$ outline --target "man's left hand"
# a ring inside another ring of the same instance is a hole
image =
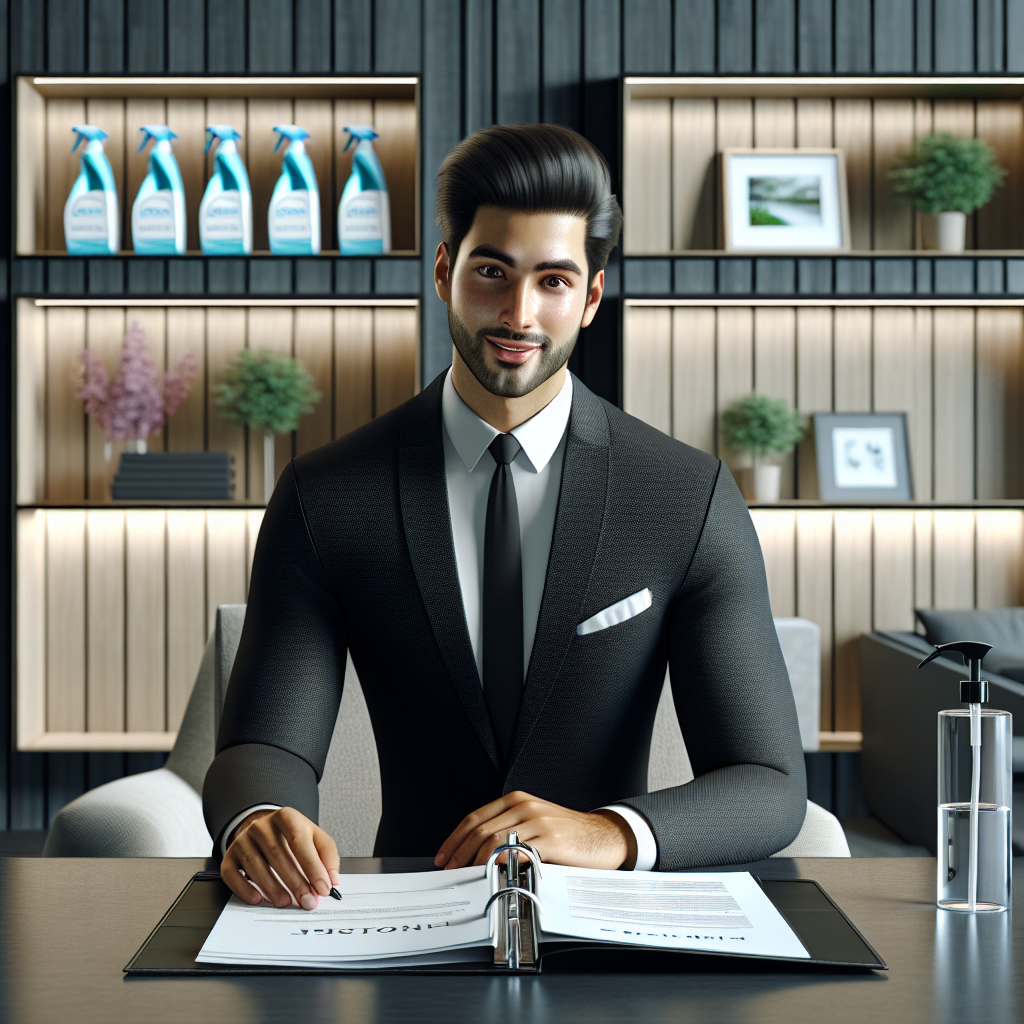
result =
[[[485,864],[493,850],[504,844],[510,831],[518,831],[520,840],[535,847],[542,861],[570,866],[607,869],[632,868],[636,861],[636,844],[632,828],[614,811],[577,812],[517,790],[469,814],[445,841],[435,858],[437,867],[451,868]]]

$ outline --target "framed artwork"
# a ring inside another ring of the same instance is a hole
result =
[[[721,197],[724,249],[736,252],[836,252],[850,249],[850,231],[844,155],[839,149],[727,149],[721,152],[722,179]]]
[[[846,502],[913,501],[913,494],[907,440],[905,413],[817,413],[813,416],[816,458],[821,500],[828,502]]]

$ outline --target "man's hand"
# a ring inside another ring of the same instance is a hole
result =
[[[327,896],[332,885],[340,883],[340,861],[334,839],[294,808],[284,807],[277,810],[264,809],[249,815],[238,827],[222,861],[221,878],[243,902],[254,906],[263,899],[247,879],[259,887],[269,900],[278,908],[286,908],[295,902],[305,910],[317,909],[319,896]]]
[[[631,827],[613,811],[577,812],[521,792],[512,792],[468,815],[443,844],[435,859],[435,864],[446,869],[485,863],[493,850],[506,842],[509,831],[518,831],[520,840],[534,846],[543,861],[569,866],[610,869],[632,868],[636,861],[636,843]]]

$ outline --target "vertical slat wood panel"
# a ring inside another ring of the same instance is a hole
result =
[[[765,565],[773,617],[793,617],[796,613],[796,513],[792,511],[777,510],[752,510],[751,515],[758,537]]]
[[[874,100],[873,121],[874,196],[873,227],[873,248],[905,250],[912,248],[914,230],[912,208],[908,203],[898,200],[887,174],[897,163],[898,156],[909,151],[913,146],[914,128],[913,101],[900,99],[888,100]]]
[[[871,568],[872,516],[868,511],[837,511],[834,515],[834,600],[835,672],[834,715],[835,729],[839,731],[859,730],[861,726],[859,635],[872,629],[872,591]]]
[[[806,433],[797,450],[797,495],[802,499],[815,499],[819,497],[819,490],[813,432],[813,412],[831,412],[833,387],[832,348],[833,321],[832,310],[828,308],[805,307],[796,310],[796,357],[797,407],[804,418]]]
[[[246,511],[246,599],[251,581],[251,575],[253,562],[260,529],[264,515],[264,509],[252,509]]]
[[[834,407],[836,412],[867,412],[871,410],[871,364],[872,320],[871,310],[866,308],[840,308],[834,311],[833,383]]]
[[[795,528],[796,548],[796,614],[815,622],[821,630],[821,729],[828,731],[833,730],[833,572],[833,512],[817,511],[797,511]]]
[[[18,510],[17,515],[17,621],[16,625],[17,731],[18,745],[23,746],[46,730],[46,513],[40,510]]]
[[[717,409],[719,418],[729,406],[748,395],[753,390],[753,317],[751,308],[719,308],[717,317],[716,376]],[[718,454],[734,471],[751,466],[750,454],[733,452],[723,444],[720,423]]]
[[[87,561],[88,569],[86,598],[87,628],[87,727],[88,731],[123,731],[125,727],[125,540],[124,512],[111,510],[91,510],[87,519]]]
[[[672,110],[672,248],[677,250],[688,249],[712,249],[715,245],[716,205],[717,183],[715,179],[716,167],[715,102],[710,99],[674,99]],[[648,203],[647,196],[637,195],[634,201]]]
[[[834,146],[844,150],[849,201],[852,248],[857,249],[868,249],[872,247],[871,229],[872,225],[872,118],[871,101],[864,99],[836,99],[834,106]]]
[[[121,348],[125,331],[125,310],[115,307],[94,307],[86,310],[86,341],[90,352],[103,362],[112,382],[118,371]],[[117,461],[124,446],[123,441],[112,445],[112,457],[109,463],[105,457],[106,436],[101,426],[92,417],[86,417],[85,426],[87,437],[87,464],[86,497],[92,501],[102,501],[110,499],[109,486],[117,469]]]
[[[874,513],[873,562],[873,629],[880,630],[913,631],[914,625],[914,512],[894,511],[879,511]]]
[[[753,102],[749,99],[718,99],[716,106],[716,133],[718,149],[722,150],[730,147],[747,148],[754,146]]]
[[[47,311],[46,342],[46,499],[52,502],[79,502],[85,497],[85,424],[82,403],[74,397],[79,372],[81,352],[85,343],[85,314],[81,308],[54,308]]]
[[[376,417],[381,415],[413,397],[417,389],[417,373],[418,343],[417,310],[407,307],[376,307],[373,313],[374,404]]]
[[[976,134],[995,149],[997,164],[1009,172],[1001,188],[996,189],[992,200],[977,212],[977,248],[982,249],[1019,249],[1024,243],[1024,141],[1024,108],[1019,101],[978,101],[976,107]]]
[[[373,419],[373,311],[366,308],[337,308],[334,312],[334,353],[335,378],[334,387],[334,436],[338,437]]]
[[[21,255],[29,255],[47,247],[47,184],[46,177],[47,131],[46,102],[35,88],[25,79],[18,79],[17,84],[17,107],[18,129],[15,157],[18,183],[15,199],[16,209],[16,252]]]
[[[1024,557],[1024,512],[1008,510],[979,510],[976,514],[976,607],[981,609],[1013,607],[1021,604],[1022,561]]]
[[[796,365],[795,350],[796,338],[795,311],[790,308],[777,308],[761,307],[754,310],[754,388],[758,393],[783,400],[792,408],[796,406]],[[792,498],[794,493],[794,455],[788,454],[781,457],[782,471],[781,497]]]
[[[126,201],[125,190],[125,102],[120,99],[93,99],[86,100],[86,116],[89,123],[102,127],[109,137],[103,142],[105,152],[110,162],[117,190],[119,209],[118,223],[121,227],[120,249],[127,248],[124,229],[124,214]],[[80,153],[85,146],[79,146]]]
[[[796,146],[802,148],[831,148],[833,144],[833,118],[832,103],[831,99],[813,98],[796,99]]]
[[[969,500],[974,497],[974,312],[970,309],[943,308],[934,310],[934,497],[941,501]]]
[[[977,498],[982,499],[1024,497],[1024,362],[1024,316],[1020,309],[980,309],[976,311],[977,344],[976,349],[977,379],[976,439],[975,444]]]
[[[166,629],[165,512],[152,510],[132,510],[125,513],[126,644],[126,718],[128,731],[163,731],[166,727]]]
[[[186,248],[197,252],[200,248],[198,229],[198,213],[205,186],[205,157],[206,119],[205,102],[201,99],[168,99],[167,104],[168,124],[178,137],[172,145],[182,176],[185,191],[186,211]]]
[[[626,134],[624,153],[625,210],[623,247],[625,252],[661,252],[671,249],[671,214],[672,101],[668,99],[644,99],[631,103],[625,130]]]
[[[334,144],[334,168],[335,178],[333,204],[336,210],[344,186],[351,174],[353,147],[345,151],[349,136],[344,130],[346,126],[374,124],[374,106],[371,100],[358,100],[338,99],[333,102],[335,139]]]
[[[85,512],[81,510],[53,510],[47,519],[46,564],[46,724],[49,731],[84,732],[86,719],[85,641],[86,637],[85,534]]]
[[[968,511],[955,511],[942,510],[934,512],[933,525],[933,594],[934,606],[939,609],[967,609],[975,607],[975,513]]]
[[[273,130],[274,125],[293,124],[293,101],[280,99],[252,99],[248,101],[247,117],[248,125],[247,166],[252,192],[254,216],[253,221],[253,246],[256,251],[269,250],[266,213],[274,186],[280,176],[284,147],[273,153],[279,136]]]
[[[175,732],[179,727],[193,687],[206,642],[205,588],[205,513],[197,510],[169,510],[167,514],[167,729]]]
[[[296,308],[294,316],[295,320],[294,343],[295,356],[304,366],[313,379],[321,397],[313,412],[302,417],[295,438],[295,450],[298,455],[331,441],[333,422],[332,400],[333,380],[333,321],[332,310],[325,308]]]
[[[675,438],[711,454],[715,453],[715,394],[713,384],[715,373],[715,343],[716,321],[715,310],[708,308],[684,308],[672,310],[672,352],[671,357],[672,379],[672,433]]]
[[[144,332],[152,359],[157,372],[163,372],[166,367],[166,310],[159,307],[130,307],[125,310],[125,318],[126,328],[136,323]],[[164,431],[161,429],[150,434],[147,441],[149,451],[163,451],[165,446]]]
[[[914,415],[908,418],[910,425],[910,453],[914,470],[913,492],[918,500],[928,500],[934,497],[934,444],[933,431],[934,387],[933,309],[919,307],[915,312],[913,344],[916,352],[915,363],[919,368],[928,367],[928,371],[915,384],[916,405]]]
[[[915,241],[914,248],[919,249],[933,249],[937,247],[937,224],[935,215],[925,214],[915,210]],[[915,143],[926,135],[932,134],[933,128],[933,112],[932,99],[916,99],[914,103],[914,131]]]
[[[187,397],[169,422],[167,430],[169,451],[203,451],[205,446],[207,396],[206,391],[206,317],[203,308],[169,307],[166,312],[167,362],[169,370],[190,353],[197,360],[198,372]]]
[[[239,351],[245,347],[246,329],[246,310],[237,308],[214,308],[206,310],[207,366],[207,442],[209,451],[227,451],[234,459],[235,485],[234,496],[236,500],[245,500],[252,493],[261,496],[262,491],[247,491],[245,432],[241,425],[224,419],[214,403],[217,384],[221,383],[226,368]]]
[[[216,609],[221,604],[245,603],[247,591],[247,515],[245,511],[210,510],[206,514],[206,631],[208,636],[215,627]]]
[[[625,411],[671,435],[672,429],[672,312],[669,308],[649,307],[636,307],[626,310],[626,316],[623,355],[623,406]]]
[[[28,300],[20,298],[17,302],[17,477],[16,499],[19,504],[33,504],[45,496],[46,416],[45,372],[46,362],[46,313]]]
[[[74,124],[82,124],[85,120],[85,101],[74,99],[51,99],[47,102],[46,145],[46,219],[47,223],[45,248],[54,251],[65,251],[63,220],[64,207],[71,188],[80,171],[80,156],[84,147],[80,145],[76,153],[71,152],[75,139],[71,129]]]
[[[934,608],[933,582],[934,578],[934,555],[933,548],[934,526],[934,514],[930,511],[919,511],[914,513],[914,596],[915,608]]]
[[[253,352],[269,351],[285,357],[292,357],[293,323],[293,309],[284,307],[253,308],[248,311],[248,347]],[[248,430],[248,473],[250,498],[263,499],[263,465],[264,439],[263,432],[258,430]],[[276,434],[275,441],[275,482],[292,457],[292,433]]]
[[[133,248],[131,229],[131,211],[141,184],[148,171],[149,155],[154,144],[150,142],[142,152],[138,151],[143,139],[140,126],[148,124],[161,124],[166,122],[166,102],[162,99],[134,98],[125,100],[125,162],[124,225],[122,231],[124,250]]]
[[[796,117],[795,102],[790,99],[768,98],[755,98],[754,103],[754,147],[759,148],[793,148],[796,144]]]
[[[321,232],[321,246],[324,251],[335,248],[333,237],[333,223],[335,212],[333,200],[334,144],[333,106],[330,100],[296,99],[294,103],[295,123],[305,128],[311,134],[305,143],[306,151],[313,164],[320,192]],[[392,184],[389,179],[389,192]]]
[[[392,247],[396,250],[416,250],[417,118],[415,105],[412,101],[379,99],[374,102],[374,127],[380,137],[374,142],[388,185],[392,230]]]

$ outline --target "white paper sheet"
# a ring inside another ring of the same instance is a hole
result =
[[[810,957],[794,932],[748,872],[695,873],[631,872],[588,870],[545,864],[538,889],[544,908],[540,921],[544,939],[564,936],[673,949],[692,949],[805,959]]]

